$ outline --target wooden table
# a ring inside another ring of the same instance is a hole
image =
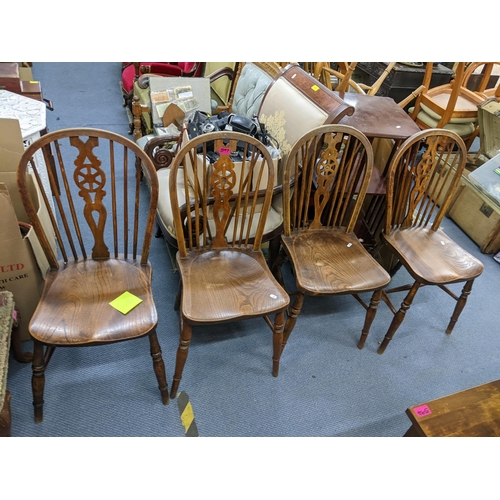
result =
[[[492,437],[500,436],[500,379],[489,383],[408,408],[406,412],[411,421],[412,425],[404,437],[443,437],[447,436],[462,437]]]

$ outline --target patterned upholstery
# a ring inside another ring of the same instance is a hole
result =
[[[242,70],[236,86],[232,110],[233,114],[242,115],[251,118],[258,113],[263,97],[273,80],[270,76],[256,66],[251,63],[246,63]]]

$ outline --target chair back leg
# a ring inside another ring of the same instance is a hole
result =
[[[473,278],[465,283],[460,296],[457,300],[457,303],[447,328],[445,332],[450,335],[460,315],[466,304],[469,295],[470,295],[474,280]]]
[[[170,404],[169,403],[168,385],[167,383],[164,362],[162,358],[162,352],[157,337],[156,328],[149,333],[150,351],[153,362],[153,366],[154,370],[158,383],[158,387],[161,393],[162,401],[164,405]]]
[[[403,321],[407,310],[409,309],[417,292],[421,285],[421,283],[415,281],[411,288],[409,292],[403,301],[400,308],[395,315],[387,332],[378,350],[378,354],[383,354],[393,336]]]

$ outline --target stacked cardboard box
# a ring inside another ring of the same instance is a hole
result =
[[[29,339],[28,327],[29,321],[38,303],[43,287],[44,277],[48,267],[48,263],[29,221],[21,201],[17,187],[17,165],[23,153],[24,149],[19,122],[14,119],[0,119],[0,275],[0,290],[7,290],[13,293],[15,302],[20,312],[20,335],[22,340]],[[48,212],[43,203],[40,189],[34,178],[30,177],[29,182],[32,199],[38,200],[38,216],[47,230],[50,226]],[[55,239],[51,237],[51,242],[55,247]],[[53,236],[53,232],[49,230],[48,234]],[[22,226],[25,230],[21,231]]]

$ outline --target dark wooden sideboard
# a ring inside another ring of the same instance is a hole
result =
[[[413,66],[397,63],[393,69],[387,76],[377,94],[378,95],[392,98],[397,102],[401,101],[422,84],[423,79],[425,72],[425,62],[420,66]],[[358,62],[353,76],[356,81],[371,85],[379,78],[387,67],[389,63],[385,62]],[[434,66],[430,88],[449,83],[455,73],[449,68],[441,64]]]

